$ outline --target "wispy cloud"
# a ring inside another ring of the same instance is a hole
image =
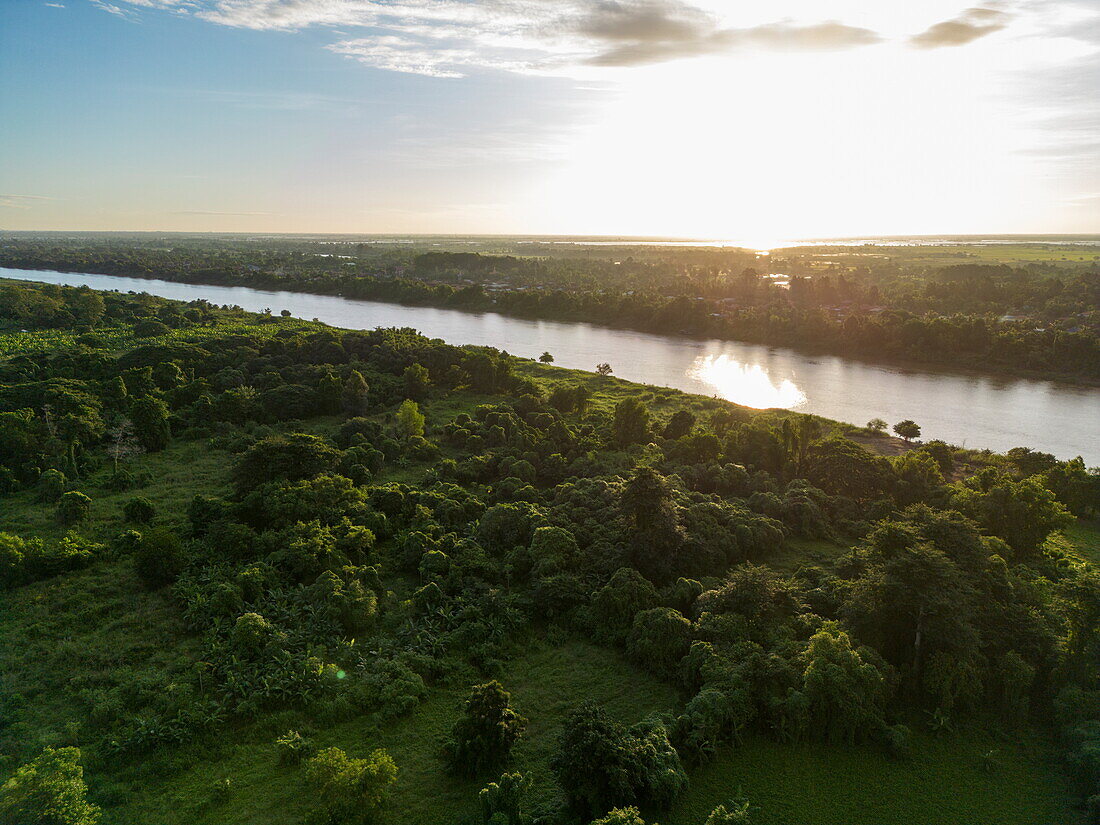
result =
[[[174,215],[199,216],[266,216],[275,215],[279,213],[263,211],[225,211],[203,210],[182,210],[169,213]]]
[[[54,8],[58,8],[62,9],[65,8],[65,5],[60,3],[46,2],[43,5]]]
[[[26,209],[30,208],[40,201],[50,201],[55,199],[47,196],[31,195],[5,194],[0,194],[0,208]]]
[[[133,5],[191,11],[195,16],[220,25],[258,30],[293,31],[316,26],[333,27],[338,38],[328,49],[378,69],[440,77],[460,77],[477,68],[536,74],[568,74],[582,67],[627,67],[747,49],[809,51],[847,49],[879,42],[878,33],[834,20],[795,21],[784,19],[744,28],[727,26],[717,15],[683,0],[119,0]]]
[[[934,24],[926,30],[910,38],[910,43],[917,48],[932,49],[945,47],[962,46],[1006,28],[1010,19],[1010,15],[998,9],[985,7],[974,7],[967,10],[955,18]]]

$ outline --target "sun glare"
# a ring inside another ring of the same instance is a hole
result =
[[[789,379],[774,380],[760,364],[749,364],[726,355],[699,356],[689,371],[689,375],[711,387],[721,398],[741,405],[759,409],[774,408],[793,409],[806,402],[806,395]]]

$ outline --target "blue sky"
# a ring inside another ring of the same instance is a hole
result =
[[[854,0],[777,0],[737,3],[647,0],[4,0],[0,10],[0,229],[157,229],[233,231],[661,234],[753,240],[844,234],[970,232],[1100,232],[1100,6],[1080,0],[1006,0],[976,7],[947,0],[858,2]]]

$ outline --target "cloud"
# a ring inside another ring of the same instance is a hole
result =
[[[910,44],[918,48],[930,49],[965,45],[978,39],[1006,28],[1011,15],[999,10],[985,7],[974,7],[965,11],[954,19],[935,24],[923,32],[910,38]]]
[[[54,200],[56,199],[46,196],[6,194],[0,194],[0,208],[28,209],[35,205],[35,202]]]
[[[65,5],[60,3],[46,2],[43,5],[54,8],[61,8],[61,9],[65,8]]]
[[[91,0],[93,6],[114,15],[125,18],[129,17],[128,11],[116,5],[110,3],[105,0]],[[133,0],[127,0],[127,2],[133,2]]]
[[[377,69],[446,78],[460,77],[476,69],[487,69],[533,74],[570,74],[583,67],[627,67],[747,49],[790,51],[815,51],[847,49],[880,41],[877,33],[835,21],[794,23],[788,19],[747,28],[727,28],[715,14],[683,0],[117,0],[139,6],[191,11],[197,17],[220,25],[258,30],[294,31],[312,27],[339,28],[338,39],[326,48]]]
[[[603,66],[634,66],[674,59],[724,53],[741,48],[754,48],[778,51],[832,51],[877,43],[882,39],[874,32],[867,29],[848,26],[835,21],[801,26],[786,22],[775,23],[740,29],[719,29],[709,32],[699,32],[696,36],[664,39],[635,39],[624,45],[611,48],[589,59],[588,64]]]
[[[277,213],[262,211],[222,211],[200,210],[183,210],[169,213],[175,215],[200,216],[265,216],[276,215]]]

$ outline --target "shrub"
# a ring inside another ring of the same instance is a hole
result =
[[[325,803],[317,819],[331,825],[355,825],[368,822],[387,796],[397,776],[397,767],[390,755],[383,749],[374,750],[366,759],[351,759],[340,748],[331,747],[320,751],[306,762],[307,777]]]
[[[151,396],[143,396],[132,400],[130,407],[130,416],[133,421],[135,435],[143,447],[150,452],[162,451],[168,444],[170,439],[169,414],[168,408],[164,402]]]
[[[750,825],[753,821],[752,808],[748,800],[741,799],[730,802],[728,807],[724,805],[718,805],[708,816],[704,825]]]
[[[640,802],[661,806],[668,805],[686,784],[687,780],[676,751],[669,742],[665,728],[659,722],[644,722],[627,730],[597,705],[587,702],[571,716],[560,735],[557,751],[551,761],[551,767],[560,785],[573,807],[591,812],[607,810],[613,806]]]
[[[639,612],[634,619],[632,628],[627,638],[627,653],[642,665],[659,673],[670,673],[687,652],[691,642],[691,622],[674,609],[659,607]]]
[[[48,469],[40,475],[37,486],[37,497],[39,501],[52,502],[59,501],[65,490],[66,478],[63,473],[55,469]]]
[[[302,736],[297,730],[290,730],[281,736],[275,739],[274,743],[278,757],[278,764],[283,765],[297,765],[305,759],[312,757],[316,752],[316,747],[312,740]]]
[[[504,773],[497,782],[491,783],[479,792],[479,802],[482,812],[483,821],[488,825],[525,825],[530,821],[524,812],[524,798],[531,786],[531,776],[519,773]]]
[[[185,560],[182,545],[178,537],[169,531],[161,529],[150,531],[143,535],[134,555],[135,570],[146,585],[156,588],[173,582],[183,570]]]
[[[646,825],[637,807],[632,806],[624,808],[615,808],[609,811],[605,816],[593,821],[590,825]]]
[[[134,327],[134,335],[141,338],[165,335],[170,331],[168,327],[160,321],[150,319],[138,322]]]
[[[85,494],[76,491],[72,491],[62,495],[58,502],[56,514],[60,522],[65,525],[73,525],[85,520],[91,515],[92,500]]]
[[[233,472],[238,488],[244,492],[266,482],[282,479],[294,481],[311,477],[333,468],[339,456],[338,451],[321,438],[309,434],[295,433],[295,434],[271,436],[258,441],[246,450]]]
[[[127,502],[122,509],[126,522],[145,524],[151,522],[155,516],[155,509],[153,505],[147,498],[141,497],[134,497]]]
[[[884,744],[888,753],[893,759],[904,760],[911,756],[912,738],[910,729],[902,723],[884,728],[883,734]]]
[[[100,819],[100,809],[86,800],[87,789],[80,764],[81,753],[75,746],[56,749],[47,747],[38,757],[16,770],[13,776],[0,787],[0,821],[14,825],[95,825]]]
[[[526,719],[509,706],[510,696],[496,680],[476,685],[465,703],[464,714],[454,726],[451,748],[452,764],[457,771],[475,775],[488,768],[506,761],[514,744],[526,727]]]

